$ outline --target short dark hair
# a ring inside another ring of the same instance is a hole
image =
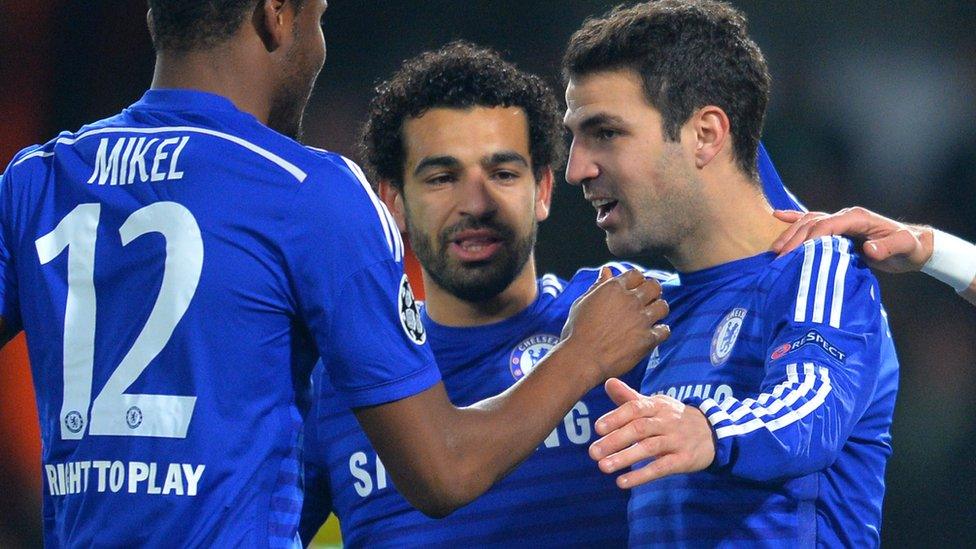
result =
[[[148,0],[148,5],[152,13],[154,46],[157,51],[171,51],[184,52],[210,48],[222,42],[237,32],[248,15],[253,11],[260,0]],[[301,10],[305,0],[290,0],[297,10]]]
[[[512,64],[503,60],[497,52],[462,41],[454,41],[435,51],[426,52],[405,62],[391,78],[377,86],[376,93],[369,106],[367,120],[361,132],[360,154],[374,180],[388,179],[396,188],[402,189],[405,154],[402,130],[406,118],[418,118],[432,108],[519,107],[526,113],[529,129],[531,162],[536,178],[540,177],[544,169],[559,166],[562,153],[562,128],[558,103],[551,88],[540,78],[522,71]]]
[[[757,44],[748,37],[746,18],[742,13],[724,2],[709,0],[660,0],[632,6],[618,6],[602,17],[589,19],[572,37],[563,60],[563,77],[568,80],[607,70],[631,69],[641,76],[646,101],[662,114],[665,138],[678,141],[680,128],[698,108],[708,105],[720,106],[730,119],[734,158],[741,169],[755,179],[757,150],[770,91],[770,77],[765,60]]]

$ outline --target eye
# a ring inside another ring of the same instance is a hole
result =
[[[611,140],[620,135],[619,131],[609,128],[599,128],[595,133],[596,139],[600,141],[607,141]]]
[[[456,178],[454,174],[446,173],[441,174],[436,174],[432,176],[425,179],[425,183],[429,185],[443,185],[452,183],[456,181]]]
[[[504,180],[512,180],[517,179],[521,176],[519,173],[508,170],[499,170],[492,175],[497,179]]]

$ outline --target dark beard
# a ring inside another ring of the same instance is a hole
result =
[[[439,247],[435,249],[432,239],[411,225],[409,212],[407,218],[407,227],[412,248],[422,266],[435,283],[456,297],[467,302],[480,303],[494,298],[510,286],[526,265],[536,243],[538,224],[534,222],[530,234],[519,239],[512,229],[492,219],[467,219],[443,231],[439,236]],[[502,241],[501,250],[489,261],[469,263],[452,262],[446,251],[458,231],[484,229],[493,230]]]

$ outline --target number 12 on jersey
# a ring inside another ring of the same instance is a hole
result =
[[[63,337],[63,378],[64,392],[60,418],[61,437],[65,440],[83,439],[86,427],[90,435],[143,436],[185,439],[196,401],[196,396],[184,396],[125,393],[165,346],[194,296],[202,270],[204,251],[199,227],[193,215],[182,205],[172,202],[158,202],[139,209],[128,217],[119,230],[123,247],[147,233],[158,232],[165,238],[166,248],[163,280],[155,303],[145,324],[131,347],[92,402],[91,396],[93,379],[95,332],[97,304],[94,285],[95,250],[101,205],[96,203],[80,204],[59,222],[56,229],[34,241],[40,262],[44,266],[68,250],[67,278],[68,286]]]

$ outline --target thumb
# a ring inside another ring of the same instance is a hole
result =
[[[605,384],[605,389],[608,395],[615,404],[619,406],[627,402],[641,398],[641,394],[619,379],[615,378],[609,378]]]
[[[613,278],[613,274],[609,267],[602,267],[599,276],[590,286],[585,293],[588,294],[592,292],[599,286],[603,283]]]
[[[882,261],[894,255],[909,255],[917,244],[916,240],[908,230],[898,230],[891,234],[882,238],[867,241],[864,246],[864,252],[871,259],[877,261]]]

